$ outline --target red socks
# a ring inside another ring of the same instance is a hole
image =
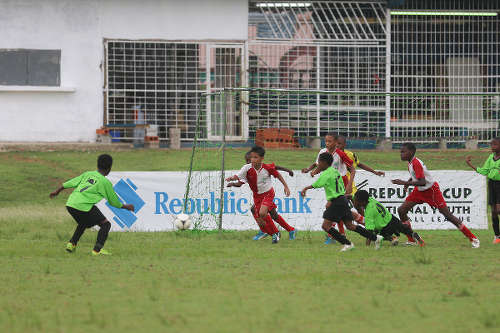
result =
[[[417,241],[410,235],[406,235],[408,239],[408,241],[413,243]],[[407,225],[411,230],[411,225],[410,220],[406,220],[408,221],[404,221],[401,223]]]
[[[470,241],[477,238],[464,224],[460,224],[462,225],[459,227],[459,229]]]
[[[289,232],[294,230],[294,228],[288,224],[287,223],[282,217],[281,215],[278,215],[276,222],[287,231]]]
[[[272,235],[278,232],[278,230],[274,223],[274,222],[269,214],[268,214],[265,219],[264,219],[266,223],[265,228],[267,230],[266,233],[269,233],[267,234]]]
[[[345,235],[344,223],[342,222],[338,222],[337,225],[338,229],[341,234]]]

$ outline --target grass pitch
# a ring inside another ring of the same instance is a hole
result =
[[[500,330],[500,319],[498,315],[500,268],[499,248],[491,244],[492,230],[475,231],[482,241],[480,250],[471,249],[468,242],[459,231],[421,231],[427,245],[425,249],[385,246],[379,251],[364,247],[364,240],[351,232],[349,236],[357,246],[352,252],[340,253],[338,245],[325,246],[321,232],[299,232],[297,241],[289,241],[284,233],[281,243],[273,246],[269,238],[256,242],[251,240],[254,232],[225,232],[111,233],[106,247],[114,256],[93,258],[90,254],[97,233],[87,230],[74,254],[65,253],[64,246],[76,226],[64,209],[65,195],[52,202],[47,199],[48,193],[61,181],[94,167],[98,152],[14,152],[0,154],[1,187],[0,198],[0,332],[323,332],[405,331],[496,332]],[[114,152],[115,171],[156,170],[183,170],[188,161],[189,152],[142,151]],[[466,169],[463,160],[468,152],[419,152],[430,169]],[[316,151],[270,151],[266,159],[297,170],[314,160]],[[360,152],[363,162],[377,169],[405,169],[405,163],[400,161],[397,153]],[[228,168],[239,168],[244,150],[230,150]],[[474,152],[476,165],[483,162],[488,151]]]

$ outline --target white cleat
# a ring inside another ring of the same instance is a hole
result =
[[[351,244],[346,244],[341,248],[340,252],[345,252],[350,250],[354,248],[354,245],[351,241]]]
[[[377,235],[377,238],[375,242],[375,250],[376,250],[380,249],[381,243],[383,239],[384,238],[380,235]]]
[[[408,241],[404,244],[407,246],[417,246],[418,244],[415,240],[415,242]]]
[[[480,246],[480,240],[478,238],[474,238],[471,242],[472,248],[479,248]]]

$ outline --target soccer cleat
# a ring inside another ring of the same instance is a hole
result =
[[[346,244],[341,248],[340,252],[345,252],[350,250],[354,248],[354,245],[351,241],[351,244]]]
[[[296,238],[297,232],[295,229],[289,232],[289,240],[295,240]]]
[[[268,236],[268,234],[263,232],[260,229],[259,233],[254,236],[253,239],[254,240],[256,241],[264,238]]]
[[[407,246],[415,246],[419,244],[415,241],[415,242],[408,241],[404,244]]]
[[[76,245],[75,245],[70,242],[68,242],[66,246],[66,251],[70,253],[72,253],[76,251]]]
[[[478,238],[474,238],[471,242],[472,248],[479,248],[480,246],[480,242]]]
[[[397,236],[393,236],[391,241],[391,245],[393,246],[397,246],[399,243],[399,238]]]
[[[424,241],[418,233],[414,232],[413,235],[413,237],[416,241],[420,247],[424,247],[425,246],[425,242]]]
[[[326,236],[324,244],[327,245],[336,243],[337,241],[329,236],[329,234],[326,234]]]
[[[493,244],[500,244],[500,236],[496,236],[493,241]]]
[[[383,238],[381,235],[378,235],[376,236],[377,238],[375,242],[375,250],[381,249],[380,248]]]
[[[98,252],[94,250],[92,250],[92,254],[93,256],[104,255],[111,255],[111,253],[104,249],[102,249]]]
[[[280,233],[278,232],[272,235],[272,244],[275,244],[279,242],[280,238]]]

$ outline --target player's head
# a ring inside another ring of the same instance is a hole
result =
[[[251,152],[249,151],[247,152],[246,152],[245,156],[245,160],[247,164],[251,163],[250,158]]]
[[[416,150],[416,146],[412,143],[403,143],[401,147],[400,152],[401,160],[406,161],[410,161],[413,157],[415,154]]]
[[[369,194],[367,191],[363,190],[358,190],[355,195],[354,198],[354,204],[355,208],[359,210],[359,208],[365,208],[368,203],[369,199]]]
[[[330,151],[335,149],[337,144],[338,135],[337,135],[333,133],[327,133],[325,136],[325,145],[328,150],[330,150]]]
[[[250,155],[250,160],[252,164],[257,165],[255,164],[260,164],[264,158],[265,154],[265,149],[262,147],[258,146],[255,146],[249,151]]]
[[[497,153],[499,153],[500,151],[500,137],[496,137],[492,139],[490,143],[492,152]]]
[[[343,136],[338,136],[337,139],[337,148],[341,150],[344,150],[346,145],[346,138]]]
[[[98,170],[105,174],[106,176],[111,170],[113,161],[111,156],[107,154],[103,154],[98,157],[97,164]]]
[[[333,161],[333,157],[331,153],[326,152],[321,154],[320,153],[318,160],[318,167],[321,171],[325,170],[332,165]]]

